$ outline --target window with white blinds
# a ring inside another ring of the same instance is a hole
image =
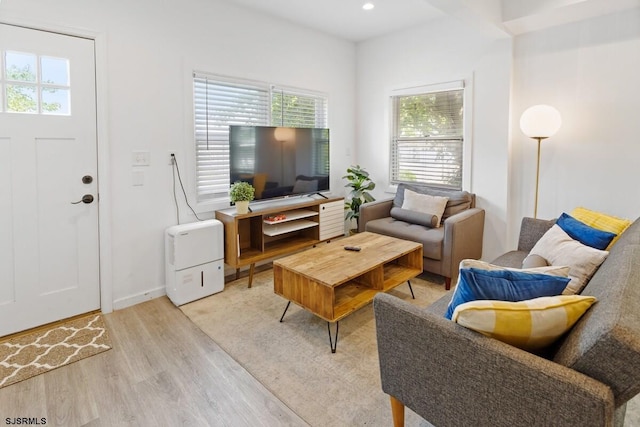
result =
[[[268,85],[245,84],[240,82],[226,81],[210,76],[194,73],[194,109],[196,156],[196,181],[198,201],[228,196],[229,184],[229,125],[266,125],[269,121],[270,114],[269,89]]]
[[[464,90],[460,82],[459,88],[420,93],[391,96],[393,119],[391,145],[391,183],[417,183],[456,189],[461,189],[462,185]]]
[[[306,92],[302,92],[276,87],[272,87],[271,98],[272,111],[271,124],[275,126],[311,128],[327,128],[327,99],[325,95]]]
[[[196,176],[197,196],[198,202],[226,197],[229,189],[229,125],[305,127],[327,128],[327,97],[321,94],[298,91],[272,86],[266,83],[249,82],[200,73],[193,73],[194,93],[194,122],[196,149]],[[318,161],[318,169],[328,165],[328,139],[327,144],[319,146],[317,155]]]

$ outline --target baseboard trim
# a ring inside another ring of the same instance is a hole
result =
[[[166,295],[166,287],[161,287],[123,298],[114,300],[113,305],[114,310],[119,310],[153,299]]]

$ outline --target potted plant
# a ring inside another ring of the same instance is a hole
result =
[[[347,174],[341,178],[349,180],[345,187],[351,188],[349,196],[349,199],[345,200],[345,219],[349,221],[351,220],[355,220],[356,224],[355,230],[351,229],[351,233],[357,232],[358,226],[358,221],[360,213],[360,206],[365,203],[373,201],[376,199],[368,192],[375,188],[375,184],[369,177],[369,173],[363,168],[358,165],[354,166],[352,165],[347,170]]]
[[[230,191],[230,200],[235,204],[237,213],[240,214],[244,214],[248,213],[249,203],[251,201],[254,199],[255,190],[253,186],[247,182],[241,181],[237,181],[231,186]]]

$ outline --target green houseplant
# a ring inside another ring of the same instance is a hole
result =
[[[355,220],[356,224],[356,231],[358,227],[358,221],[360,213],[360,206],[365,203],[374,201],[375,199],[368,191],[375,189],[375,183],[369,178],[369,174],[365,169],[358,165],[354,166],[352,165],[347,170],[347,174],[341,178],[347,179],[348,183],[344,186],[350,189],[349,198],[345,200],[345,219],[348,221]]]
[[[236,211],[240,214],[244,214],[248,212],[249,202],[254,199],[255,190],[253,186],[247,182],[241,181],[237,181],[231,186],[229,196],[230,194],[230,199],[236,206]]]

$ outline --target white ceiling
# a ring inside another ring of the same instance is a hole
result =
[[[446,16],[453,17],[487,34],[497,37],[516,35],[629,9],[640,9],[640,0],[314,0],[224,0],[229,2],[281,18],[302,26],[315,29],[328,34],[351,41],[358,42],[422,24],[426,22]],[[376,7],[369,11],[362,10],[362,5],[366,2],[372,2]]]
[[[421,24],[443,16],[443,12],[430,5],[426,0],[276,0],[225,0],[246,7],[274,16],[345,39],[357,42]],[[375,8],[369,11],[362,10],[362,5],[368,1],[374,4]]]

